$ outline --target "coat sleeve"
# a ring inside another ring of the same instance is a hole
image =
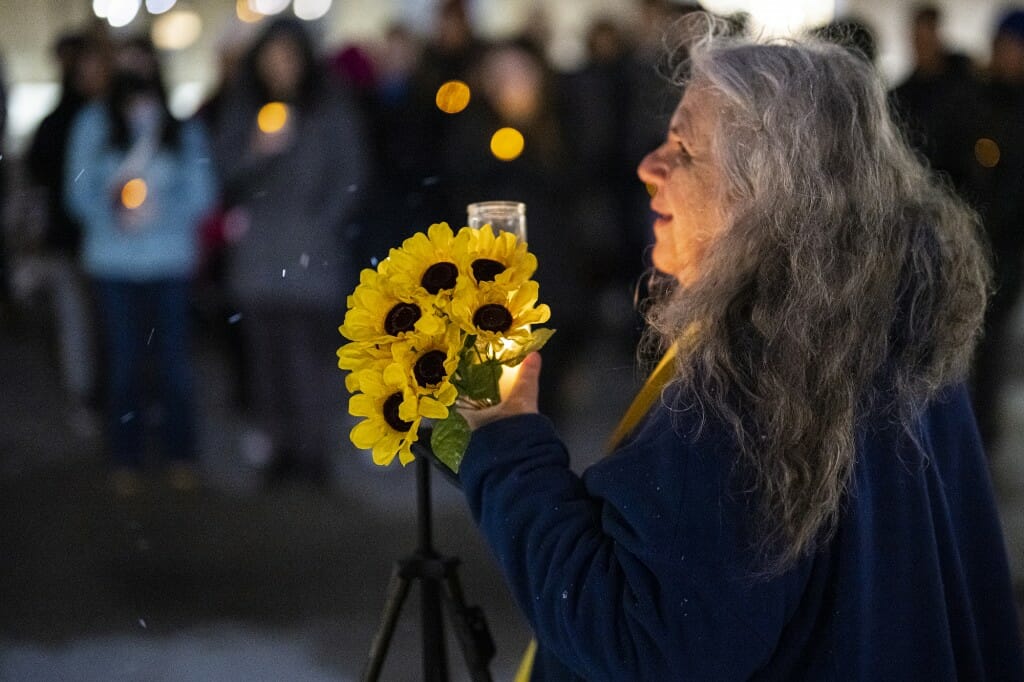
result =
[[[571,472],[567,453],[548,420],[539,415],[523,415],[492,423],[474,432],[459,475],[472,512],[497,558],[515,598],[531,624],[542,648],[550,650],[568,669],[589,680],[656,679],[747,679],[768,659],[784,623],[785,607],[775,607],[796,595],[787,581],[769,582],[752,589],[736,578],[734,546],[720,505],[706,500],[683,500],[689,487],[672,474],[658,478],[662,471],[635,462],[658,460],[658,454],[642,453],[636,459],[627,456],[591,483]],[[714,487],[714,481],[695,481],[695,486]],[[675,441],[670,429],[662,444]],[[673,459],[686,453],[671,452]]]
[[[71,130],[65,169],[65,200],[69,214],[80,220],[86,230],[96,229],[100,226],[114,225],[116,220],[112,190],[103,168],[102,159],[108,136],[108,124],[105,110],[99,105],[91,105],[82,110],[76,117]]]

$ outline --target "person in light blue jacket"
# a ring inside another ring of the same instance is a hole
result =
[[[161,449],[170,464],[170,481],[181,488],[195,486],[196,434],[189,349],[189,288],[198,257],[197,231],[200,219],[215,199],[215,181],[205,132],[197,121],[180,122],[170,114],[154,51],[137,42],[120,51],[118,71],[106,100],[83,109],[73,125],[66,167],[66,199],[69,211],[83,223],[82,266],[94,285],[102,324],[109,383],[105,418],[113,467],[112,482],[115,491],[128,495],[139,490],[144,451],[144,398],[145,356],[150,352],[155,354],[159,404],[163,413]]]

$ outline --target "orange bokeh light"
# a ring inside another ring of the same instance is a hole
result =
[[[148,190],[146,183],[140,178],[130,179],[122,188],[121,195],[121,201],[124,206],[129,209],[135,209],[141,206],[145,201],[147,196]]]
[[[435,101],[438,108],[442,111],[449,114],[455,114],[461,112],[467,107],[471,97],[471,92],[469,87],[465,82],[457,80],[452,80],[441,85],[436,94]]]
[[[270,102],[261,107],[257,117],[257,123],[259,128],[262,132],[270,134],[279,132],[285,126],[288,116],[288,109],[286,105],[280,102]]]
[[[994,140],[987,138],[981,138],[976,141],[974,148],[975,157],[979,164],[986,168],[992,168],[998,165],[1001,156],[1001,152],[999,146]]]
[[[492,152],[495,157],[504,161],[510,161],[516,159],[522,152],[524,148],[524,139],[522,134],[516,129],[509,127],[504,127],[495,132],[491,139],[490,146]]]
[[[260,21],[264,16],[251,9],[247,0],[236,0],[236,15],[239,20],[245,23],[255,23]]]

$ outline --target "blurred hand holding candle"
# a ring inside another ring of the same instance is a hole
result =
[[[281,153],[291,144],[295,127],[294,116],[294,109],[282,102],[272,101],[262,106],[257,114],[256,125],[253,140],[253,150],[260,155],[269,156]]]

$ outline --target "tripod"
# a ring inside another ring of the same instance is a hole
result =
[[[413,446],[416,460],[418,528],[418,546],[413,554],[397,561],[392,572],[380,624],[372,643],[362,678],[363,682],[374,682],[378,680],[399,615],[413,580],[419,580],[421,589],[422,679],[426,682],[448,682],[448,672],[442,603],[452,624],[469,673],[473,682],[492,682],[487,665],[496,651],[481,608],[466,606],[456,570],[459,563],[457,558],[440,556],[433,547],[430,493],[430,467],[435,458],[428,446],[418,443]],[[452,473],[442,464],[438,464],[447,475]]]

